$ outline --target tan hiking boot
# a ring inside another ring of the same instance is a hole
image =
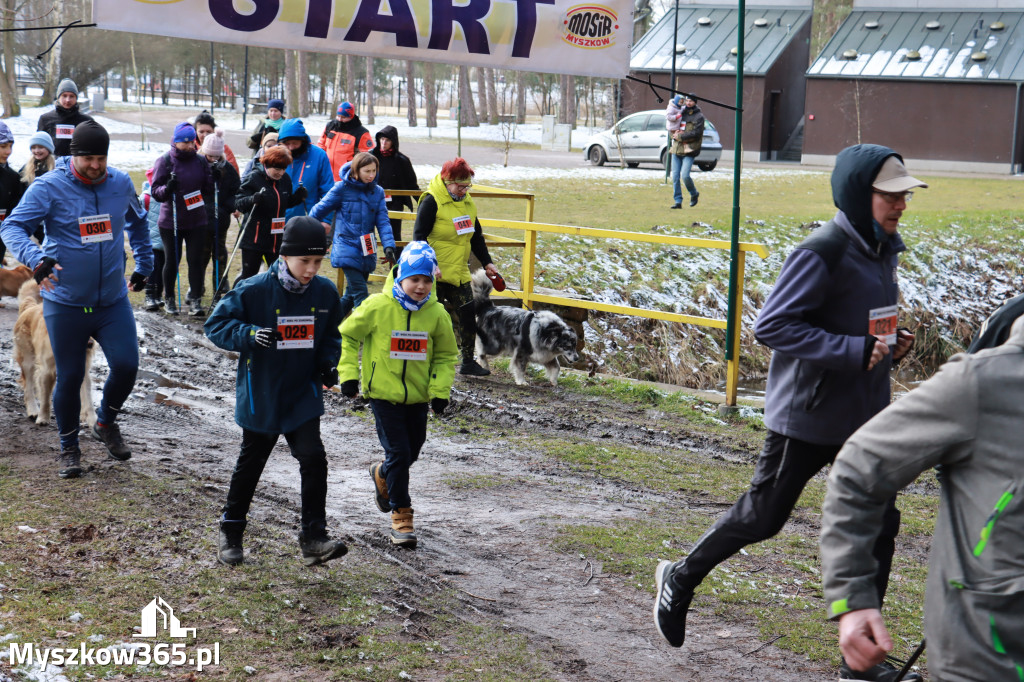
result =
[[[381,512],[386,513],[390,512],[389,497],[386,480],[381,473],[383,463],[374,463],[369,467],[369,472],[375,486],[375,501],[376,505]]]
[[[413,519],[413,508],[400,508],[391,513],[392,524],[391,537],[392,543],[399,546],[411,548],[415,548],[417,543],[417,538],[414,532]]]

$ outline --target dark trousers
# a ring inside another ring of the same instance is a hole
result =
[[[409,492],[409,473],[411,465],[417,460],[426,438],[428,403],[406,405],[393,403],[378,399],[371,399],[370,403],[375,419],[379,440],[385,452],[385,457],[381,473],[386,479],[391,510],[411,507],[411,500]]]
[[[401,219],[389,219],[392,230],[393,237],[396,242],[401,241],[402,221]],[[400,258],[403,247],[396,245],[396,258]],[[404,208],[400,207],[396,209],[388,209],[391,210],[405,210]]]
[[[205,228],[185,230],[179,230],[176,240],[173,231],[161,229],[160,233],[164,248],[163,284],[167,297],[174,296],[179,263],[184,250],[188,268],[188,284],[194,298],[201,298],[204,290],[203,280],[205,270],[203,262],[203,246],[205,238]]]
[[[697,542],[685,560],[676,566],[672,577],[676,587],[694,590],[714,567],[735,554],[743,547],[772,537],[783,528],[807,482],[820,470],[833,462],[842,445],[817,445],[794,439],[769,431],[749,489]],[[879,565],[876,581],[880,604],[886,592],[900,519],[893,497],[887,505],[880,534],[872,553]]]
[[[308,538],[323,538],[326,534],[327,459],[320,435],[320,421],[318,417],[304,423],[294,430],[284,434],[292,455],[299,463],[301,498],[301,523],[303,535]],[[266,434],[244,429],[239,458],[232,474],[226,503],[223,508],[224,518],[228,520],[245,520],[256,488],[269,457],[278,439],[280,434]]]
[[[474,315],[466,306],[472,302],[472,291],[469,283],[458,286],[442,282],[436,282],[435,289],[438,299],[444,306],[451,317],[461,351],[463,360],[472,360],[474,356],[476,336],[476,324]]]
[[[150,297],[158,300],[163,298],[164,289],[163,282],[163,268],[165,264],[164,252],[162,248],[152,250],[154,258],[154,268],[152,274],[147,278],[146,291],[146,295]]]
[[[233,286],[242,280],[258,274],[261,263],[265,261],[269,267],[278,257],[276,253],[266,253],[249,249],[241,249],[241,259],[242,267],[241,272],[234,282]]]
[[[203,270],[205,271],[215,257],[215,267],[211,269],[210,277],[214,294],[227,292],[225,271],[227,265],[228,255],[226,246],[227,230],[225,225],[216,230],[209,224],[206,229],[203,250]]]
[[[100,423],[108,425],[113,423],[134,386],[139,363],[138,340],[134,315],[128,298],[124,297],[111,306],[92,308],[65,305],[44,299],[43,311],[56,365],[56,383],[53,396],[53,407],[62,446],[69,447],[78,444],[79,421],[81,406],[80,388],[88,369],[85,364],[87,348],[90,337],[97,341],[107,361],[109,373],[103,388],[102,399],[97,412],[97,418]]]

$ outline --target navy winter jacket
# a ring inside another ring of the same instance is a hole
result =
[[[242,428],[269,434],[287,433],[324,413],[321,373],[336,366],[341,355],[341,306],[338,291],[331,281],[321,276],[314,277],[307,289],[301,294],[287,292],[278,279],[278,268],[286,266],[278,259],[267,272],[243,280],[220,301],[204,325],[205,334],[219,347],[239,353],[236,386],[235,421]],[[267,349],[255,344],[255,332],[261,328],[277,328],[286,317],[313,317],[313,348]]]
[[[331,252],[331,265],[336,268],[343,267],[356,269],[366,273],[374,272],[379,254],[364,256],[360,244],[360,236],[373,233],[376,227],[381,243],[380,249],[395,246],[385,200],[384,190],[374,182],[364,183],[350,177],[351,167],[351,162],[342,167],[342,177],[331,190],[311,211],[310,216],[323,222],[335,211],[334,231]]]
[[[809,237],[788,256],[774,287],[759,316],[755,328],[756,339],[773,349],[766,390],[765,423],[770,430],[797,439],[821,445],[841,445],[853,432],[890,403],[891,353],[870,371],[864,370],[869,331],[869,311],[898,303],[897,258],[906,247],[897,233],[881,243],[875,238],[871,210],[871,184],[884,160],[896,152],[877,145],[860,145],[838,158],[833,177],[833,197],[839,211],[833,221],[818,230],[839,229],[846,238],[832,267]]]
[[[194,208],[188,208],[184,196],[200,191],[200,196],[212,196],[214,187],[209,165],[205,158],[194,151],[184,153],[173,146],[170,151],[158,158],[155,164],[151,186],[151,196],[161,203],[158,221],[160,230],[175,230],[174,216],[170,201],[172,193],[168,191],[166,186],[172,172],[176,175],[178,186],[173,194],[177,210],[176,219],[178,231],[204,228],[207,224],[207,212],[205,208],[205,201],[202,205],[191,204]]]
[[[60,157],[57,161],[55,169],[39,178],[28,187],[20,203],[0,225],[0,235],[19,261],[33,269],[45,255],[55,259],[63,269],[56,272],[58,280],[53,291],[41,290],[41,297],[57,303],[79,307],[111,306],[127,295],[126,279],[126,258],[123,235],[127,231],[135,260],[134,271],[149,276],[154,268],[145,210],[139,202],[132,182],[127,173],[108,167],[106,179],[98,184],[87,184],[75,175],[70,165],[71,157]],[[112,240],[83,242],[79,218],[110,214]],[[46,237],[42,249],[30,239],[30,234],[41,221],[45,221]]]

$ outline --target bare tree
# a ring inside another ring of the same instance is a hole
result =
[[[464,65],[460,65],[458,69],[459,105],[460,114],[459,119],[462,126],[479,127],[479,120],[473,102],[469,77],[468,67]]]
[[[337,101],[332,102],[332,106],[328,108],[329,112],[333,110],[341,100],[342,84],[342,80],[344,68],[344,55],[338,54],[336,62],[336,67],[333,88],[333,99]]]
[[[526,120],[526,81],[524,71],[516,71],[516,122],[519,124],[524,124]]]
[[[417,104],[415,82],[415,75],[414,62],[411,60],[406,60],[405,67],[406,90],[407,108],[408,106],[407,117],[407,122],[410,127],[417,127]]]
[[[480,120],[485,121],[489,120],[485,73],[483,67],[476,67],[477,98],[478,106],[477,112]]]
[[[371,57],[366,57],[366,105],[365,109],[366,113],[366,122],[372,125],[375,123],[374,103],[375,97],[375,81],[374,59]]]
[[[298,112],[299,117],[307,117],[311,114],[309,94],[309,53],[300,50],[298,53],[296,83],[297,92]]]
[[[423,67],[423,85],[426,110],[426,126],[429,128],[437,127],[437,108],[436,85],[433,62],[424,62]]]
[[[359,102],[356,96],[355,60],[352,54],[345,54],[345,90],[343,94],[338,97],[340,103],[343,99],[355,103]]]
[[[294,50],[284,50],[285,61],[284,88],[284,95],[286,102],[286,106],[293,116],[299,115],[299,109],[296,82],[296,62]]]
[[[499,121],[499,113],[507,113],[505,112],[499,112],[498,107],[496,89],[496,76],[493,68],[485,68],[485,74],[486,94],[488,106],[488,120],[491,125],[496,125]]]
[[[559,75],[559,96],[558,123],[571,123],[571,107],[572,77],[566,74]]]
[[[16,0],[0,0],[0,9],[2,16],[0,23],[5,31],[1,36],[3,43],[3,60],[0,66],[0,100],[3,106],[3,117],[13,117],[20,116],[21,112],[16,83],[15,48],[15,34],[10,31],[14,26],[17,9]]]

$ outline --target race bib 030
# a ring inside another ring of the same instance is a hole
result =
[[[100,215],[88,216],[79,218],[79,224],[81,240],[83,244],[105,241],[110,241],[113,239],[111,218],[109,214],[98,214]]]

